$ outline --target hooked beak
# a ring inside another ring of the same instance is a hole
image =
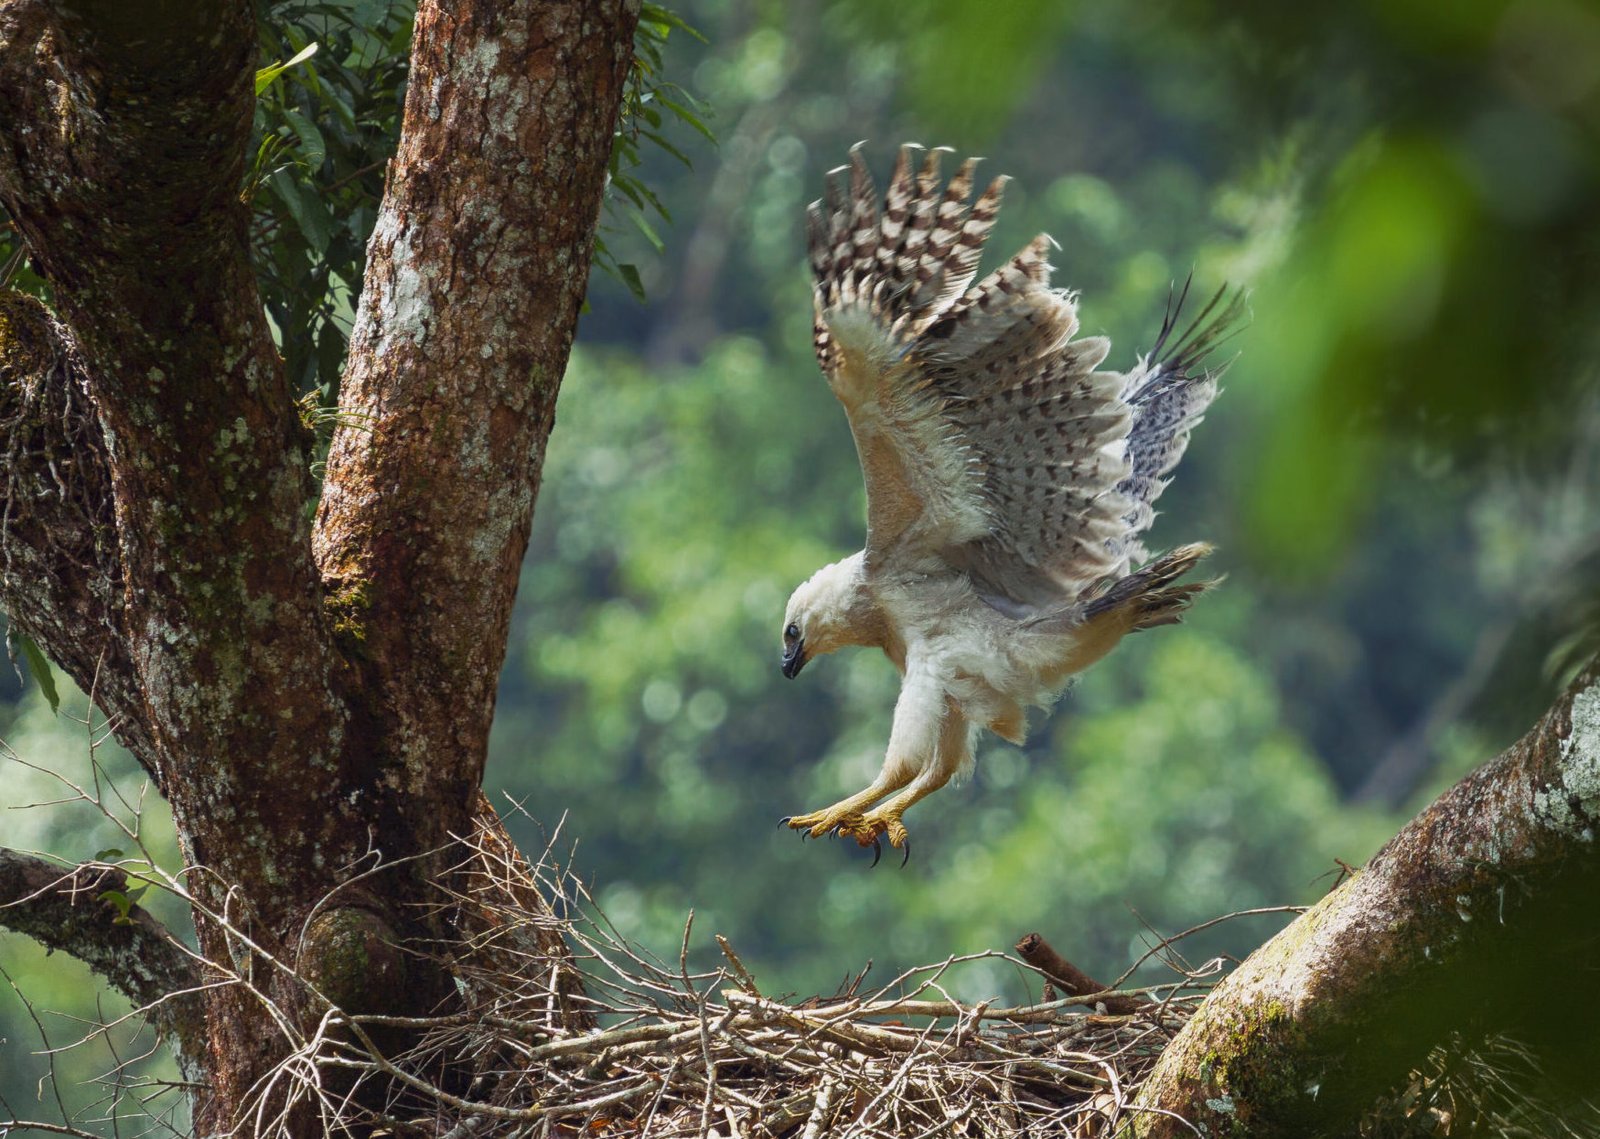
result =
[[[808,660],[805,654],[804,640],[800,639],[784,651],[781,661],[781,671],[786,678],[792,679],[796,678]]]

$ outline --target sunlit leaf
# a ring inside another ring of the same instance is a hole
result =
[[[255,76],[255,93],[258,97],[263,94],[272,83],[287,70],[311,58],[318,51],[318,44],[312,41],[287,61],[274,64],[256,71]]]

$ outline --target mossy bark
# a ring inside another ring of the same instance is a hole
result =
[[[1357,873],[1254,954],[1220,984],[1166,1051],[1144,1087],[1124,1133],[1140,1136],[1192,1135],[1191,1124],[1209,1136],[1294,1137],[1349,1133],[1360,1114],[1450,1034],[1469,1040],[1493,1032],[1547,1035],[1553,1016],[1547,977],[1563,976],[1561,1003],[1594,1010],[1600,998],[1591,978],[1596,955],[1593,914],[1600,869],[1600,671],[1591,671],[1577,682],[1523,739],[1439,797]],[[1565,1040],[1551,1055],[1573,1057],[1573,1044]],[[1581,1055],[1594,1060],[1593,1041]]]

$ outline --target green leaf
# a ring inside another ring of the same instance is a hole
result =
[[[628,175],[620,175],[612,179],[611,188],[627,197],[637,207],[642,210],[646,204],[644,198],[640,192],[643,188],[637,180]]]
[[[32,638],[18,631],[15,626],[8,626],[6,637],[8,654],[15,668],[19,655],[26,663],[29,671],[34,677],[52,712],[57,713],[59,706],[59,694],[49,662]]]
[[[122,858],[124,853],[120,848],[104,848],[94,854],[92,861],[101,862]]]
[[[655,26],[661,38],[666,38],[667,33],[674,29],[680,30],[703,43],[709,42],[704,35],[675,12],[662,6],[654,4],[643,4],[641,8],[640,21]]]
[[[107,902],[116,908],[119,916],[115,919],[115,924],[130,924],[129,916],[134,903],[127,895],[119,891],[108,890],[97,895],[97,900]]]
[[[658,101],[672,112],[678,119],[691,127],[713,144],[717,141],[715,135],[691,106],[667,98],[658,92],[657,97]],[[693,100],[684,92],[686,100]]]
[[[319,255],[326,250],[332,235],[332,218],[325,203],[316,191],[295,181],[286,171],[281,170],[274,173],[270,181],[272,188],[293,217],[313,252]]]
[[[285,71],[312,57],[318,49],[318,43],[311,42],[288,61],[274,64],[256,71],[255,76],[255,94],[260,97],[274,81]]]
[[[676,147],[671,144],[657,132],[649,130],[642,130],[641,134],[653,142],[661,149],[677,159],[687,167],[691,167],[692,163],[689,157]]]
[[[285,107],[283,115],[295,132],[301,143],[301,155],[307,166],[314,171],[321,167],[326,157],[327,147],[322,134],[315,124],[303,114]]]
[[[630,214],[635,225],[655,249],[658,254],[664,252],[664,242],[649,223],[642,212],[633,209]]]
[[[617,273],[636,300],[642,303],[647,299],[645,289],[636,266],[632,264],[617,264]]]

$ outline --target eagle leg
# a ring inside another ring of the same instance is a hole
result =
[[[895,849],[908,848],[908,832],[902,821],[903,813],[920,800],[945,786],[956,773],[965,766],[969,758],[968,722],[955,700],[946,696],[946,710],[941,722],[937,749],[932,763],[926,766],[900,790],[885,802],[863,814],[860,818],[840,827],[838,833],[854,838],[862,846],[870,845],[885,837]]]
[[[854,839],[861,847],[873,846],[886,836],[897,850],[906,844],[907,832],[899,818],[906,808],[944,785],[965,763],[969,755],[967,721],[956,701],[945,692],[936,673],[909,654],[906,677],[895,711],[894,723],[883,765],[874,782],[862,791],[826,809],[786,820],[788,826],[819,838],[829,833]],[[886,796],[892,796],[883,806],[868,810]]]

